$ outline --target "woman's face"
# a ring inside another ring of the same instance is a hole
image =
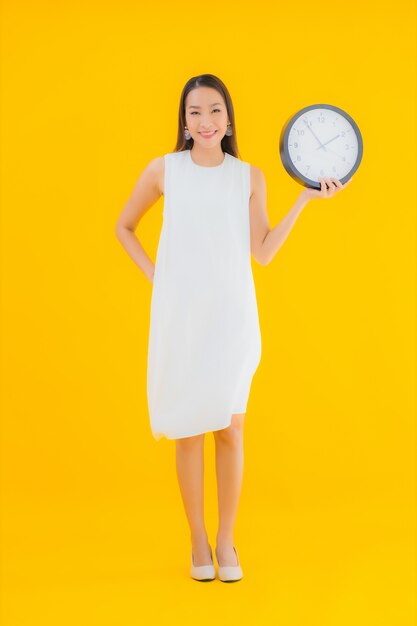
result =
[[[186,125],[194,141],[204,147],[212,147],[220,143],[227,130],[228,119],[226,106],[222,96],[218,91],[212,88],[204,86],[192,90],[186,97],[185,105]],[[206,136],[202,133],[213,133]]]

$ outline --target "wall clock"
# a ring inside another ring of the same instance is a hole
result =
[[[320,190],[319,177],[335,177],[343,184],[349,180],[359,167],[363,153],[363,143],[361,134],[357,124],[347,112],[335,106],[327,104],[314,104],[303,108],[289,118],[282,129],[279,142],[280,156],[285,169],[292,178],[304,186]]]

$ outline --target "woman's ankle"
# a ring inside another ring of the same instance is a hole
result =
[[[200,532],[192,532],[190,536],[192,544],[197,545],[201,545],[207,543],[208,543],[208,536],[207,532],[203,531],[198,531]]]
[[[217,534],[216,539],[216,545],[220,547],[222,547],[233,546],[234,542],[234,539],[233,534],[228,533],[226,534]]]

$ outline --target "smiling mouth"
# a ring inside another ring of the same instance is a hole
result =
[[[217,131],[215,130],[210,133],[200,132],[200,134],[204,137],[210,137],[214,135]]]

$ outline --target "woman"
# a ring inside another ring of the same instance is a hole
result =
[[[152,432],[155,438],[175,439],[177,473],[184,505],[191,532],[191,576],[197,580],[214,580],[215,572],[203,515],[203,467],[204,433],[213,431],[216,447],[216,470],[218,485],[219,525],[216,540],[216,552],[220,580],[229,582],[242,579],[243,574],[232,537],[241,489],[243,470],[243,424],[252,378],[261,359],[261,338],[255,291],[251,267],[251,254],[260,265],[268,265],[284,242],[301,211],[311,198],[332,196],[344,187],[336,178],[320,179],[322,190],[304,189],[292,209],[276,228],[270,229],[266,208],[266,188],[264,174],[260,169],[238,158],[234,111],[229,92],[221,80],[209,73],[189,79],[181,94],[177,144],[174,151],[152,160],[143,171],[117,223],[116,233],[126,251],[153,284],[149,341],[147,390]],[[164,219],[154,266],[134,233],[140,218],[164,194]]]

